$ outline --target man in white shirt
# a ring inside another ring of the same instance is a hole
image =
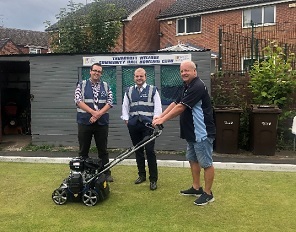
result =
[[[153,130],[145,125],[148,123],[152,123],[153,118],[159,116],[162,112],[162,108],[160,96],[155,86],[149,85],[146,82],[146,71],[142,68],[137,68],[134,73],[134,79],[135,85],[128,87],[125,93],[123,102],[122,107],[122,114],[121,118],[124,120],[127,125],[132,142],[134,146],[143,140],[145,136],[149,136],[152,134]],[[154,148],[155,144],[154,140],[147,144],[143,147],[139,148],[136,152],[136,158],[138,170],[138,177],[134,184],[139,184],[146,181],[145,159],[144,152],[145,148],[149,171],[150,189],[155,191],[157,188],[158,173],[156,156]]]

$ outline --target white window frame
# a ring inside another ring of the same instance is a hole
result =
[[[195,16],[183,18],[180,18],[176,20],[176,33],[177,35],[181,35],[194,34],[201,33],[202,28],[201,27],[202,23],[201,19],[202,20],[200,15]],[[199,18],[200,25],[199,26],[200,30],[195,32],[187,32],[187,19],[189,19],[190,18]],[[180,33],[179,32],[179,22],[180,20],[184,20],[184,32]]]
[[[252,10],[256,10],[261,9],[261,23],[255,23],[254,25],[255,27],[266,26],[271,26],[276,24],[276,6],[274,5],[270,5],[266,6],[253,8],[249,8],[245,10],[242,11],[242,27],[245,28],[249,28],[252,26],[251,23],[252,18],[251,17],[251,12]],[[269,7],[273,7],[273,22],[269,22],[265,23],[264,20],[265,9]]]
[[[218,66],[217,57],[211,57],[211,69],[210,67],[211,75],[212,75],[219,71],[218,68]]]
[[[242,57],[241,60],[241,70],[243,70],[243,72],[248,71],[250,70],[245,67],[245,62],[246,60],[250,61],[251,59],[251,57]],[[258,59],[254,58],[253,60],[255,64],[255,61],[259,61],[259,62],[263,61],[263,60],[268,58],[269,57],[264,57],[264,59],[260,59],[260,58]]]
[[[41,54],[41,49],[39,48],[34,48],[30,47],[29,50],[29,54]]]

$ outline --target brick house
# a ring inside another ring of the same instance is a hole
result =
[[[33,31],[29,30],[24,30],[9,28],[0,27],[0,55],[19,54],[42,54],[48,52],[48,36],[46,32]]]
[[[20,49],[18,47],[12,40],[8,38],[3,38],[5,39],[0,39],[0,55],[18,54],[21,54],[22,53]]]
[[[211,0],[179,0],[160,13],[158,17],[160,25],[160,47],[161,49],[175,45],[179,43],[188,44],[199,48],[204,47],[210,49],[215,53],[219,53],[219,28],[229,32],[236,36],[240,36],[242,39],[250,36],[251,33],[255,34],[256,39],[262,39],[275,40],[294,45],[296,44],[296,2],[289,0],[243,0],[239,1]],[[246,50],[251,46],[240,41],[235,44],[233,39],[228,46],[228,51],[230,56],[239,52],[233,50],[233,43],[237,46],[246,46],[240,49],[247,60],[251,52]],[[254,32],[251,28],[251,19],[255,23]]]
[[[120,35],[117,41],[117,45],[113,48],[112,52],[150,52],[157,51],[160,47],[159,23],[157,19],[158,14],[177,0],[123,0],[102,0],[99,4],[114,4],[116,8],[120,9],[124,9],[126,13],[122,20],[122,30]],[[93,4],[97,4],[95,2],[88,4],[81,9],[76,12],[82,15],[88,13]],[[54,24],[49,28],[45,31],[49,31],[56,28],[58,24]]]

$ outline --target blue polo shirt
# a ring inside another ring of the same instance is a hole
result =
[[[181,138],[189,142],[195,142],[203,140],[207,137],[215,138],[216,130],[213,117],[213,111],[209,94],[207,89],[203,81],[198,77],[194,78],[189,85],[184,84],[183,90],[175,102],[177,104],[183,104],[187,108],[180,114],[180,126]]]

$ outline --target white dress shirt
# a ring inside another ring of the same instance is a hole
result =
[[[160,96],[157,90],[156,90],[155,94],[153,98],[154,104],[154,110],[153,117],[159,116],[162,112],[162,106]],[[129,117],[130,103],[126,93],[125,93],[122,106],[122,114],[121,119],[125,120],[125,121],[129,120]],[[140,90],[141,91],[145,88],[147,87],[147,83],[144,83]],[[137,88],[137,85],[135,85],[135,88]]]

